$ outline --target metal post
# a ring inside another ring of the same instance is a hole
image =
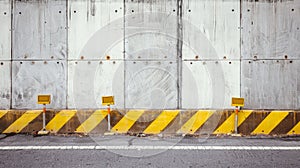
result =
[[[46,104],[42,104],[44,105],[43,110],[43,131],[46,131],[46,123],[45,118],[46,108]]]
[[[111,129],[110,120],[110,105],[108,105],[108,131],[112,130]]]
[[[238,106],[236,106],[235,113],[235,134],[238,134],[238,110],[239,112]]]

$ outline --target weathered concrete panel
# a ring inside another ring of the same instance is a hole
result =
[[[178,38],[177,33],[178,29],[178,22],[177,11],[178,9],[176,0],[145,1],[137,1],[125,0],[125,7],[126,10],[125,15],[125,58],[128,60],[142,59],[143,60],[147,59],[156,60],[164,60],[169,59],[176,60],[178,48],[177,43]]]
[[[15,109],[32,109],[41,108],[41,106],[37,104],[37,95],[42,94],[52,94],[52,103],[47,107],[57,109],[66,108],[66,63],[61,61],[14,61],[12,67],[12,107]]]
[[[3,0],[1,1],[0,2],[0,24],[1,22],[0,31],[0,60],[10,60],[11,58],[11,16],[11,7],[10,0]]]
[[[183,72],[182,105],[184,109],[203,109],[207,108],[220,109],[232,108],[231,105],[231,97],[240,97],[240,65],[239,61],[184,61],[183,68]]]
[[[11,98],[11,73],[10,68],[11,70],[11,65],[10,61],[0,61],[0,78],[1,76],[0,85],[0,109],[8,109],[10,108]]]
[[[73,0],[68,3],[69,14],[68,12],[69,36],[68,40],[69,52],[69,60],[80,59],[82,55],[86,59],[102,59],[109,55],[111,59],[122,59],[123,57],[123,23],[123,0],[110,0],[106,1],[100,0],[89,1],[81,0]],[[87,41],[91,40],[92,43]],[[87,46],[87,42],[89,45]]]
[[[238,59],[240,56],[240,32],[239,28],[240,24],[240,1],[236,0],[225,1],[223,0],[206,1],[198,0],[191,0],[187,1],[183,1],[183,31],[183,37],[185,45],[183,47],[183,59],[194,59],[196,55],[200,59],[222,59],[225,57],[228,59]],[[217,58],[213,57],[215,51],[219,57]],[[201,48],[200,52],[193,53],[196,50],[200,50],[197,48]],[[213,46],[213,50],[207,47],[209,45]],[[204,40],[203,36],[208,40]]]
[[[262,109],[300,109],[300,78],[299,74],[300,70],[300,61],[298,60],[290,61],[292,60],[260,60],[258,61],[242,61],[242,78],[241,83],[242,97],[245,97],[245,108]]]
[[[300,46],[300,18],[299,20],[300,12],[300,0],[291,1],[287,0],[280,1],[276,1],[276,3],[270,3],[265,1],[253,2],[244,0],[242,4],[242,10],[243,14],[242,19],[242,57],[246,59],[251,59],[255,58],[260,59],[284,59],[287,55],[287,58],[300,58],[300,50],[295,49]]]
[[[115,104],[112,108],[124,108],[124,65],[123,61],[69,61],[68,66],[68,108],[76,108],[80,109],[85,108],[90,108],[94,109],[103,108],[107,108],[104,106],[102,106],[101,96],[108,96],[112,95],[115,96]]]
[[[162,61],[164,62],[156,61],[127,61],[125,64],[125,107],[128,108],[151,109],[172,109],[177,108],[178,87],[177,86],[177,66],[175,62],[170,61]]]
[[[67,48],[66,11],[66,1],[47,1],[45,0],[41,1],[35,0],[27,1],[14,1],[13,36],[13,59],[38,59],[42,60],[49,59],[62,59],[66,58]]]

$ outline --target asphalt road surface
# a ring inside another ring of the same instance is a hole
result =
[[[14,135],[8,136],[4,135],[0,135],[0,167],[6,168],[11,167],[104,167],[200,167],[281,167],[300,167],[300,137],[281,138],[263,137],[199,137],[145,137],[123,136],[84,136],[72,135],[48,136],[34,137],[30,135]]]

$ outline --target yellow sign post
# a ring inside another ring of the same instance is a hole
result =
[[[50,104],[51,102],[51,95],[38,95],[38,104],[43,104],[44,108],[43,106],[43,130],[39,131],[38,134],[41,135],[45,135],[49,134],[49,131],[46,130],[45,116],[46,110],[46,104]]]
[[[110,120],[110,105],[114,105],[114,96],[103,96],[102,99],[102,105],[104,106],[108,106],[108,131],[112,130],[111,129]]]
[[[238,98],[232,97],[232,101],[231,106],[235,106],[236,107],[235,112],[235,134],[238,134],[238,117],[239,107],[243,107],[244,105],[244,98]]]

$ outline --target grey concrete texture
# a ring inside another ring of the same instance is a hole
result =
[[[226,1],[220,0],[213,1],[197,0],[168,0],[152,1],[128,0],[88,1],[82,0],[28,1],[0,0],[0,7],[0,78],[0,109],[36,109],[41,107],[36,104],[37,94],[52,94],[52,102],[49,107],[54,109],[79,108],[77,109],[102,108],[101,96],[114,95],[116,99],[116,108],[171,109],[230,109],[231,97],[245,97],[245,108],[252,109],[300,109],[300,86],[298,62],[300,55],[298,48],[300,44],[300,1],[230,0]]]

